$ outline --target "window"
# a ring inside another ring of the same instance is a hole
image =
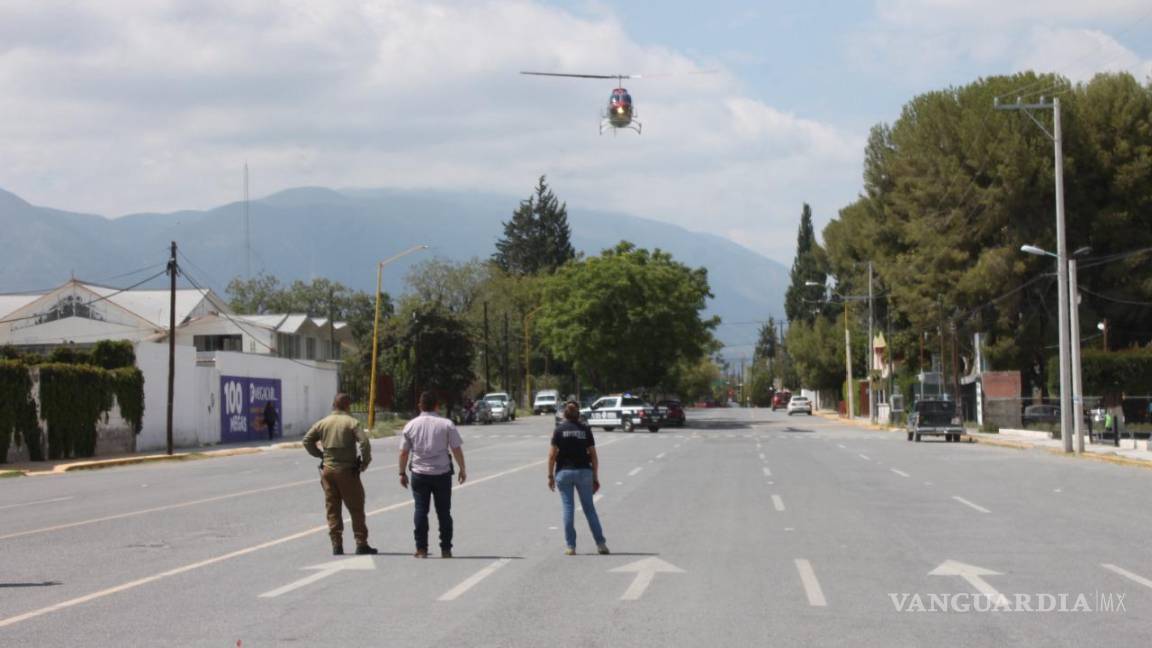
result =
[[[240,335],[194,335],[194,346],[198,352],[231,351],[242,351],[242,339]]]
[[[309,360],[316,360],[316,339],[312,337],[305,338],[305,358]]]
[[[623,400],[623,406],[640,406],[644,405],[643,399],[632,397],[625,397]]]

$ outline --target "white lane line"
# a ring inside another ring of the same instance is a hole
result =
[[[858,454],[858,456],[862,459],[866,461],[870,461],[870,458],[867,456],[863,454]]]
[[[798,559],[795,562],[809,605],[816,607],[823,607],[827,606],[827,602],[819,582],[809,561],[805,559]]]
[[[665,457],[667,453],[663,452],[657,455],[656,454],[656,459],[661,459]]]
[[[1152,581],[1146,578],[1131,572],[1112,564],[1101,564],[1102,567],[1148,588],[1152,589]]]
[[[678,443],[674,445],[674,449],[679,449],[677,448],[681,447],[681,444]]]
[[[990,513],[989,509],[985,508],[970,501],[959,496],[953,496],[953,499],[973,509],[983,513]]]
[[[62,497],[22,503],[11,504],[0,506],[0,510],[8,509],[27,506],[57,502],[69,500],[73,499],[73,496],[65,496],[67,497]]]
[[[773,494],[771,497],[774,507],[776,511],[781,512],[785,511],[785,507],[780,495]]]
[[[765,460],[766,458],[764,453],[760,453],[759,456],[759,457],[761,460]]]
[[[765,477],[771,477],[772,475],[771,470],[767,467],[763,467],[762,470]]]
[[[444,594],[440,596],[437,600],[442,602],[455,600],[486,578],[512,561],[508,558],[501,558],[490,564],[468,578]]]
[[[312,535],[328,531],[328,525],[324,524],[259,544],[172,569],[48,606],[17,615],[0,619],[0,628],[9,626],[54,612],[72,607],[167,578],[226,561]],[[544,465],[546,461],[540,460],[518,466],[507,470],[470,481],[462,485],[454,486],[454,492],[505,476]],[[410,499],[396,503],[366,512],[366,516],[374,516],[378,514],[411,506],[414,502]],[[624,439],[614,439],[600,444],[606,446]]]
[[[841,444],[838,443],[837,446],[842,449],[847,449],[847,447],[845,445]]]
[[[910,477],[911,476],[907,473],[898,469],[894,468],[890,468],[890,471],[906,478]]]
[[[644,469],[641,467],[637,467],[633,469],[628,473],[628,477],[632,477],[636,475]]]

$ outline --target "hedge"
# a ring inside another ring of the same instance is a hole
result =
[[[1101,396],[1107,394],[1126,393],[1143,395],[1152,393],[1152,349],[1132,349],[1122,351],[1082,350],[1081,355],[1082,387],[1085,395]],[[1059,356],[1050,359],[1047,365],[1047,381],[1049,389],[1053,394],[1059,393]]]

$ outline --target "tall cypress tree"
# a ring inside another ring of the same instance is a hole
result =
[[[805,302],[823,297],[822,289],[805,285],[810,281],[822,284],[827,279],[822,260],[822,251],[815,240],[810,207],[806,202],[803,206],[798,234],[796,255],[790,273],[790,284],[785,296],[785,313],[789,322],[811,322],[814,318],[812,311],[817,308],[816,304]]]
[[[758,341],[755,348],[753,359],[757,362],[774,358],[777,352],[778,344],[777,325],[774,318],[770,317],[768,321],[761,326]]]
[[[551,272],[576,256],[571,243],[571,232],[567,220],[566,203],[560,203],[546,183],[546,175],[539,178],[534,195],[522,202],[514,212],[511,220],[504,223],[504,236],[496,244],[497,251],[492,257],[494,262],[507,273],[518,275],[532,275]]]

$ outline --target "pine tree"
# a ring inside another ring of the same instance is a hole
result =
[[[533,275],[553,272],[576,255],[571,243],[571,232],[567,220],[566,203],[560,203],[546,183],[546,176],[541,176],[535,189],[535,194],[521,203],[514,212],[511,220],[504,223],[504,236],[496,244],[497,251],[492,257],[497,266],[510,274],[519,275]]]
[[[815,239],[810,206],[806,202],[803,206],[798,234],[796,255],[790,273],[791,282],[785,296],[785,313],[789,322],[811,322],[814,318],[812,311],[816,309],[818,305],[809,302],[823,297],[822,290],[816,287],[808,286],[806,282],[824,283],[826,276],[822,260],[822,251]]]
[[[763,324],[760,329],[758,341],[755,348],[753,358],[755,362],[773,359],[776,354],[778,346],[777,325],[774,319],[770,317],[767,323]]]

